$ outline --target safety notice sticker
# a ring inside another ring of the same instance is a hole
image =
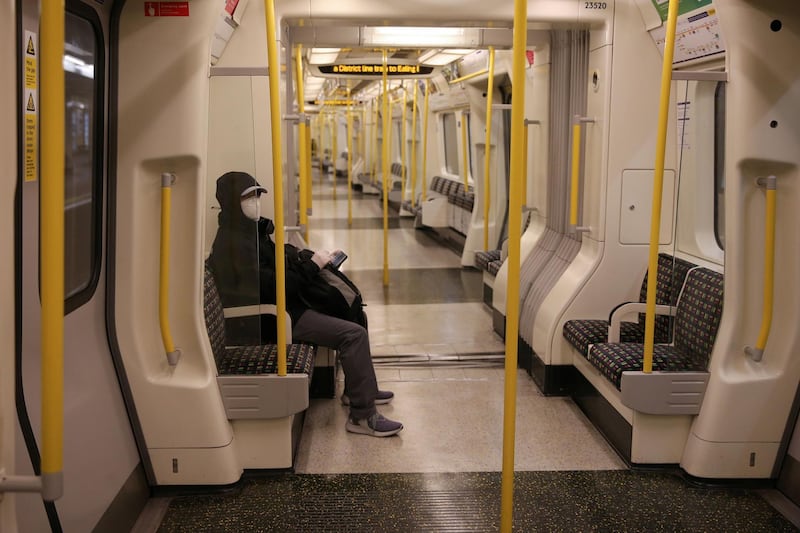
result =
[[[189,1],[174,1],[172,2],[144,2],[145,16],[148,17],[189,17]]]
[[[38,43],[37,34],[29,31],[24,31],[22,47],[24,78],[24,88],[22,105],[24,114],[24,181],[35,181],[38,176],[38,66]]]

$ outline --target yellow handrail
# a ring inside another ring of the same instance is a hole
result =
[[[425,79],[425,90],[423,110],[423,148],[422,171],[422,199],[424,202],[427,198],[427,149],[428,145],[427,141],[428,129],[429,101],[429,97],[430,89],[429,80]]]
[[[389,116],[389,108],[388,81],[387,77],[388,69],[388,61],[386,48],[382,50],[382,63],[383,67],[382,78],[383,97],[382,104],[382,167],[383,185],[382,189],[383,193],[383,282],[384,286],[388,286],[389,282],[388,259],[388,186],[389,164],[389,138],[391,127],[391,120]]]
[[[298,129],[299,159],[299,197],[300,225],[306,229],[305,238],[308,238],[307,230],[308,216],[308,196],[307,191],[308,183],[307,166],[306,161],[309,157],[309,152],[310,146],[307,145],[306,125],[304,116],[305,112],[303,94],[304,86],[302,60],[302,45],[298,44],[295,49],[295,69],[297,102],[300,119]]]
[[[337,186],[336,163],[338,156],[338,124],[336,110],[332,115],[332,158],[331,158],[333,174],[333,196],[334,202],[337,198]]]
[[[159,300],[159,321],[162,340],[169,365],[174,367],[177,363],[181,353],[174,346],[169,320],[169,294],[170,272],[170,252],[171,248],[170,239],[171,204],[171,188],[175,180],[174,174],[164,172],[161,176],[161,206],[160,229]]]
[[[509,222],[509,235],[507,293],[506,345],[504,391],[504,410],[503,453],[501,483],[501,531],[511,533],[513,524],[513,495],[515,440],[516,397],[519,321],[519,279],[520,271],[521,193],[522,170],[525,153],[523,146],[525,98],[525,92],[521,89],[512,99],[511,138],[511,174],[508,204]],[[527,0],[515,0],[512,72],[514,80],[525,80],[526,45],[527,29]]]
[[[579,185],[580,157],[581,129],[581,125],[576,116],[573,122],[571,174],[570,205],[570,225],[577,226],[578,222],[578,207]]]
[[[379,107],[377,97],[373,101],[374,106],[373,135],[373,145],[371,167],[371,180],[374,186],[377,182],[378,168],[377,161],[379,152],[378,145],[378,131]]]
[[[41,21],[41,66],[41,106],[42,118],[41,141],[42,150],[41,223],[41,339],[42,361],[41,365],[42,399],[42,452],[41,465],[43,498],[47,501],[57,500],[63,493],[63,419],[64,283],[64,199],[65,127],[64,123],[65,91],[63,63],[65,32],[64,0],[43,2]]]
[[[276,40],[274,0],[265,0],[265,10],[268,60],[270,69],[269,84],[271,143],[273,166],[272,170],[274,195],[275,253],[277,325],[278,375],[283,376],[287,375],[286,352],[287,345],[286,330],[285,259],[285,240],[284,229],[282,159],[281,119],[279,93],[279,66]]]
[[[763,297],[762,320],[758,337],[755,347],[746,346],[745,351],[754,361],[761,361],[770,332],[773,312],[774,288],[775,244],[776,218],[776,176],[770,176],[764,179],[759,179],[759,184],[767,187],[765,192],[766,198],[765,235]]]
[[[307,198],[306,202],[308,215],[312,215],[312,189],[313,185],[312,176],[311,149],[311,129],[310,122],[306,129],[306,146],[308,147],[307,156],[305,160],[306,170],[306,180],[307,184],[306,189]],[[307,225],[305,239],[308,243],[308,234],[309,230]]]
[[[401,191],[401,203],[405,200],[406,194],[406,178],[408,166],[407,161],[407,125],[406,121],[407,117],[407,93],[404,88],[402,100],[402,110],[401,119],[402,123],[401,136],[401,158],[402,162]]]
[[[461,130],[462,152],[463,181],[465,191],[468,191],[468,179],[469,175],[468,166],[468,155],[467,134],[467,113],[462,111],[461,116]]]
[[[412,142],[411,146],[412,150],[411,181],[411,204],[412,208],[415,207],[416,201],[416,189],[418,166],[416,131],[417,111],[418,113],[417,104],[418,83],[414,79],[414,84],[412,110]]]
[[[348,213],[348,226],[352,226],[352,136],[353,120],[352,113],[351,100],[350,98],[351,90],[348,86],[347,91],[347,100],[348,100],[346,112],[347,128],[347,191]]]
[[[480,76],[490,71],[486,68],[463,76],[447,82],[451,85],[459,83]]]
[[[489,220],[491,196],[490,189],[490,170],[491,148],[491,132],[493,89],[494,67],[494,58],[495,56],[494,47],[489,47],[489,57],[488,82],[486,109],[486,137],[484,155],[484,185],[483,189],[484,203],[484,208],[483,212],[484,218],[483,245],[484,252],[489,250]]]
[[[643,366],[643,372],[648,373],[652,372],[654,342],[658,255],[663,188],[663,180],[668,120],[670,108],[669,104],[672,78],[672,67],[679,0],[669,0],[665,45],[663,57],[658,130],[656,145],[656,154],[654,170],[654,179],[649,250],[648,281],[647,286]]]

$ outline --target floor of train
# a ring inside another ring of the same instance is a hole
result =
[[[380,439],[345,432],[347,409],[336,399],[313,399],[307,413],[294,473],[248,474],[232,492],[152,499],[135,531],[177,532],[182,531],[491,531],[499,529],[503,420],[503,343],[492,330],[491,314],[482,301],[482,274],[461,267],[459,257],[425,232],[413,229],[413,220],[391,216],[388,233],[389,287],[383,287],[383,217],[377,196],[353,193],[352,224],[348,224],[347,186],[339,183],[334,200],[332,181],[315,188],[308,246],[315,249],[342,249],[350,256],[342,268],[364,292],[376,371],[381,388],[395,391],[395,401],[378,409],[386,416],[403,422],[404,430],[397,436]],[[569,398],[544,397],[523,370],[517,375],[514,529],[520,531],[794,531],[798,522],[777,492],[699,488],[668,472],[631,472]]]

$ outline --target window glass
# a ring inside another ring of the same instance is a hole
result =
[[[449,174],[458,175],[460,170],[459,164],[458,149],[459,138],[458,134],[456,117],[454,113],[446,113],[442,115],[443,127],[443,134],[446,170]]]
[[[68,12],[65,21],[65,45],[63,63],[65,75],[65,290],[67,312],[87,301],[94,289],[99,272],[100,224],[100,201],[98,187],[99,181],[101,149],[97,142],[99,118],[98,105],[102,85],[98,81],[97,71],[98,61],[98,38],[94,27],[90,21]]]

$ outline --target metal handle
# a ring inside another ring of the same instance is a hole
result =
[[[770,176],[766,178],[758,178],[757,185],[765,188],[766,200],[765,240],[764,261],[764,273],[762,319],[759,335],[755,347],[746,346],[744,351],[754,361],[758,362],[762,360],[765,347],[770,333],[773,309],[774,291],[775,236],[776,222],[776,176]]]

